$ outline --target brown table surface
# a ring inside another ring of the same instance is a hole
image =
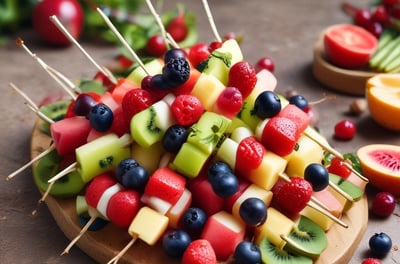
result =
[[[295,90],[307,97],[311,101],[318,100],[326,94],[336,94],[336,99],[323,102],[315,107],[320,116],[319,127],[322,133],[336,149],[343,153],[355,151],[361,146],[372,143],[383,143],[400,144],[400,135],[389,132],[376,125],[367,112],[359,117],[349,117],[347,113],[350,102],[357,97],[338,94],[317,82],[312,75],[313,46],[322,30],[333,24],[349,22],[349,18],[340,11],[341,1],[325,1],[307,0],[287,1],[253,0],[244,2],[239,0],[229,1],[209,1],[220,35],[233,31],[244,35],[242,50],[246,60],[254,64],[258,58],[267,55],[274,59],[276,66],[275,74],[278,80],[278,92],[284,93],[289,90]],[[1,113],[0,162],[0,174],[3,178],[0,183],[0,263],[93,263],[93,261],[76,247],[72,249],[69,255],[60,257],[59,254],[69,242],[56,225],[46,206],[37,204],[40,195],[33,182],[30,169],[25,170],[10,181],[4,181],[7,175],[29,161],[29,140],[36,115],[23,104],[23,99],[9,88],[8,83],[13,82],[30,96],[38,104],[44,96],[60,92],[59,86],[20,48],[12,42],[0,49],[0,83],[2,90],[0,98]],[[71,79],[94,76],[96,69],[80,52],[76,47],[56,48],[44,45],[33,32],[26,30],[14,36],[22,36],[28,47],[51,66],[63,73]],[[396,214],[384,220],[371,217],[366,232],[350,263],[360,263],[368,251],[368,239],[376,232],[386,232],[393,238],[393,245],[397,246],[400,242],[399,225],[400,218]],[[197,13],[198,19],[198,29],[201,41],[209,42],[214,40],[200,0],[185,1],[189,9]],[[102,64],[110,61],[119,51],[110,45],[102,45],[84,40],[82,44],[98,63]],[[349,118],[356,123],[358,130],[354,139],[346,142],[337,141],[332,137],[334,124],[345,118]],[[383,260],[383,263],[400,263],[400,253],[393,249]],[[365,6],[371,1],[354,1],[354,5]],[[370,186],[367,191],[370,199],[376,191]],[[172,1],[165,1],[167,6],[173,6]],[[399,213],[398,205],[394,213]],[[31,214],[36,209],[36,215]]]

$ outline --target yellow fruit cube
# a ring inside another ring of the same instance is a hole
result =
[[[191,94],[197,97],[201,102],[204,108],[208,111],[212,111],[217,100],[222,91],[225,89],[225,86],[214,76],[202,73],[193,88]]]

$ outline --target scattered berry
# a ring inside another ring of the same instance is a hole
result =
[[[275,67],[274,63],[272,59],[268,57],[263,57],[259,59],[255,65],[255,69],[257,73],[258,72],[263,69],[269,70],[270,72],[274,72]]]
[[[208,240],[202,239],[197,239],[190,243],[186,250],[185,251],[182,257],[182,264],[213,264],[217,263],[216,256],[215,252],[210,243]]]
[[[336,138],[344,140],[349,140],[353,138],[356,132],[356,127],[354,123],[352,121],[348,120],[343,120],[341,121],[335,125],[334,130],[334,134]]]
[[[381,264],[381,261],[379,259],[373,258],[366,258],[368,259],[364,259],[361,264]]]
[[[372,202],[371,208],[373,213],[378,216],[383,217],[387,217],[391,215],[393,213],[396,206],[396,200],[394,196],[391,193],[387,192],[380,192],[378,193],[377,193]]]
[[[238,88],[241,93],[242,93],[242,97],[245,98],[251,93],[255,86],[257,81],[256,71],[250,63],[245,61],[241,61],[236,63],[230,68],[229,73],[228,82],[228,86],[234,87]]]
[[[177,96],[171,105],[171,109],[172,113],[179,124],[183,126],[189,126],[193,124],[199,120],[204,111],[204,108],[201,102],[196,96],[183,94]]]
[[[392,247],[392,241],[390,237],[385,233],[381,232],[382,233],[376,233],[370,238],[369,242],[369,246],[371,251],[374,255],[382,257],[388,254],[390,251]]]
[[[308,101],[304,96],[300,95],[294,95],[289,98],[289,103],[292,104],[296,105],[298,107],[303,110],[307,107],[309,106]]]

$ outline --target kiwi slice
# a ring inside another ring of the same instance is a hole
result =
[[[132,118],[130,126],[131,128],[131,132],[132,136],[137,143],[144,147],[148,147],[162,139],[164,132],[156,124],[156,112],[153,106],[152,106],[138,113]]]
[[[284,264],[312,264],[313,260],[310,258],[286,250],[278,247],[274,245],[266,239],[263,239],[259,246],[261,252],[262,260],[263,263]]]
[[[327,238],[325,233],[323,229],[311,220],[304,216],[300,216],[296,222],[292,232],[287,236],[283,238],[286,242],[285,249],[313,259],[317,259],[320,255],[327,247]]]
[[[354,201],[357,201],[361,199],[364,193],[362,189],[355,185],[351,182],[337,175],[333,174],[329,174],[329,178],[330,182],[331,182],[337,186],[351,197],[352,197]]]
[[[37,165],[33,170],[34,181],[37,186],[41,191],[45,192],[49,186],[48,181],[51,177],[55,176],[60,170],[60,163],[62,162],[63,158],[59,156],[55,149],[40,159]],[[74,171],[66,175],[60,179],[56,181],[50,190],[49,194],[56,197],[61,198],[67,198],[72,197],[78,194],[84,188],[85,184],[82,180],[78,172]]]
[[[43,106],[38,110],[53,121],[58,121],[64,118],[69,106],[71,102],[70,100],[60,100]],[[50,135],[50,126],[47,122],[43,122],[39,128],[41,132]]]

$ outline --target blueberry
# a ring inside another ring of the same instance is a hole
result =
[[[280,112],[281,108],[281,103],[280,99],[277,94],[271,91],[265,91],[261,93],[260,93],[257,97],[254,104],[254,111],[257,116],[262,119],[269,118],[273,117],[274,116]]]
[[[99,217],[95,219],[93,223],[89,226],[88,231],[97,231],[105,227],[109,222],[109,221]],[[86,225],[90,219],[90,217],[86,216],[79,215],[78,218],[79,223],[83,226],[82,227]]]
[[[95,129],[96,131],[103,132],[107,131],[111,126],[114,118],[112,110],[106,105],[102,103],[100,103],[93,106],[89,114],[89,119],[91,127]]]
[[[166,131],[162,140],[162,144],[165,150],[171,153],[177,154],[183,144],[186,140],[188,135],[188,132],[186,128],[180,125],[174,125],[169,127]]]
[[[182,217],[182,226],[187,229],[190,230],[201,230],[206,222],[207,218],[207,216],[205,212],[200,208],[195,207],[191,207],[186,210]]]
[[[304,96],[300,95],[294,95],[289,98],[289,103],[295,105],[299,108],[303,110],[308,106],[308,102],[306,98]]]
[[[143,190],[148,181],[149,177],[147,170],[143,167],[138,164],[134,159],[129,158],[121,161],[118,165],[116,171],[116,177],[118,182],[122,184],[125,188],[130,189],[141,191]]]
[[[210,182],[213,181],[213,177],[214,178],[220,173],[228,173],[232,172],[232,170],[228,164],[222,161],[217,161],[210,166],[208,170],[208,179]]]
[[[254,197],[250,197],[243,201],[239,209],[239,214],[240,216],[244,221],[245,222],[251,226],[257,226],[263,224],[267,218],[267,207],[265,203],[261,199]]]
[[[375,255],[383,257],[389,253],[392,247],[392,241],[390,237],[385,233],[381,232],[382,233],[376,233],[371,237],[369,241],[369,245],[371,252]]]
[[[258,246],[255,244],[251,242],[247,241],[242,241],[236,246],[234,254],[235,262],[235,263],[240,264],[258,264],[262,263],[261,256],[261,252]]]
[[[231,196],[237,192],[239,186],[238,179],[232,172],[226,172],[224,173],[218,173],[216,177],[215,177],[211,179],[213,180],[209,181],[211,185],[214,192],[219,196],[223,198],[227,198]]]
[[[157,74],[153,76],[152,76],[150,80],[150,83],[149,87],[154,88],[160,89],[163,90],[169,90],[173,88],[167,81],[162,74]]]
[[[184,83],[189,79],[190,73],[190,67],[188,62],[185,58],[179,57],[178,58],[174,58],[169,60],[164,66],[162,72],[163,77],[166,82],[172,87],[176,87],[183,84]]]
[[[304,179],[311,183],[313,190],[317,192],[322,190],[328,186],[329,184],[329,173],[326,168],[326,167],[321,164],[317,163],[310,163],[306,168],[304,172]]]
[[[80,93],[77,97],[74,104],[74,113],[79,116],[88,116],[92,107],[97,104],[94,98],[88,94],[84,93]]]
[[[178,48],[170,48],[164,55],[164,62],[166,63],[172,59],[181,58],[185,58],[186,56],[185,52],[182,49]]]
[[[186,249],[191,242],[191,239],[189,235],[185,231],[181,230],[172,230],[168,232],[163,236],[162,244],[164,250],[167,255],[178,258],[182,257],[183,254]]]

